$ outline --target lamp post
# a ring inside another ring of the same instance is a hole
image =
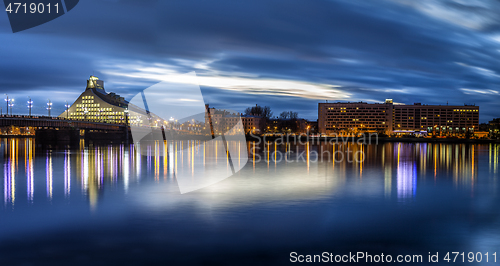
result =
[[[129,110],[127,109],[124,110],[125,116],[125,123],[128,127],[128,118]]]
[[[51,115],[51,108],[52,104],[49,98],[48,101],[47,105],[48,107],[47,106],[48,113],[49,118]]]
[[[10,102],[12,102],[8,105],[10,108],[11,117],[13,114],[12,109],[14,105],[14,99],[11,99]]]
[[[65,101],[66,103],[65,108],[66,106],[66,110],[67,120],[69,116],[69,110],[70,104],[69,106],[67,101]]]
[[[6,95],[6,100],[5,98],[6,104],[6,114],[8,117],[9,103],[9,99],[8,94],[3,94]]]
[[[29,116],[31,116],[32,106],[33,102],[29,96],[28,95],[29,101],[27,102],[28,106],[27,106],[29,110]]]

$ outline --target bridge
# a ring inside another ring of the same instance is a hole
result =
[[[23,127],[32,127],[38,129],[71,129],[100,130],[122,130],[128,126],[125,123],[121,124],[89,121],[87,120],[71,120],[59,117],[39,116],[10,115],[9,115],[2,115],[0,118],[0,127],[10,126]]]
[[[82,138],[94,140],[104,140],[108,139],[117,140],[128,140],[130,133],[127,123],[112,123],[98,122],[86,120],[72,120],[60,117],[38,116],[14,115],[0,115],[0,128],[3,129],[0,136],[36,136],[36,139],[42,141],[76,141]]]

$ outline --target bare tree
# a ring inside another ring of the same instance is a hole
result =
[[[245,114],[247,115],[251,115],[265,117],[266,119],[270,119],[273,113],[272,112],[269,106],[266,106],[262,107],[258,105],[254,105],[256,106],[250,107],[245,109]]]
[[[296,119],[298,118],[298,114],[297,112],[289,111],[283,111],[285,112],[281,112],[279,116],[280,119]]]

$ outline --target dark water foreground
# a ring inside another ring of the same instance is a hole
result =
[[[187,157],[161,156],[153,152],[143,156],[131,145],[90,145],[82,142],[80,148],[51,150],[38,148],[32,139],[0,139],[3,205],[0,210],[0,265],[273,265],[290,264],[290,252],[300,255],[319,255],[323,252],[341,255],[365,251],[372,255],[423,255],[422,265],[428,264],[428,253],[439,254],[439,264],[455,264],[444,260],[446,252],[465,252],[465,262],[468,252],[483,253],[483,265],[497,265],[500,260],[500,219],[499,176],[500,144],[461,144],[389,143],[374,145],[290,145],[267,145],[248,142],[248,148],[256,151],[244,168],[235,175],[215,185],[187,194],[179,194],[175,172],[190,171],[196,156],[203,152],[198,142],[164,143],[168,151],[185,150]],[[497,263],[493,262],[493,252],[498,252]],[[364,259],[355,264],[365,264]],[[484,261],[488,252],[489,262]]]

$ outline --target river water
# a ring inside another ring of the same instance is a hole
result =
[[[483,265],[495,265],[493,254],[500,251],[499,144],[386,143],[361,145],[355,143],[331,144],[292,143],[284,144],[247,142],[248,163],[236,174],[216,184],[185,194],[180,193],[176,173],[189,172],[197,160],[202,160],[205,153],[198,142],[162,143],[166,154],[142,153],[132,145],[103,145],[81,142],[79,147],[44,149],[32,139],[0,139],[0,156],[3,187],[0,208],[0,265],[180,265],[278,265],[291,263],[291,251],[298,255],[317,255],[326,252],[336,255],[363,252],[373,255],[422,255],[423,264],[427,264],[429,255],[438,254],[439,264],[446,264],[445,255],[449,252],[464,252],[465,262],[469,252],[481,252]],[[167,151],[183,151],[187,156],[176,157]],[[229,164],[224,159],[219,164]]]

